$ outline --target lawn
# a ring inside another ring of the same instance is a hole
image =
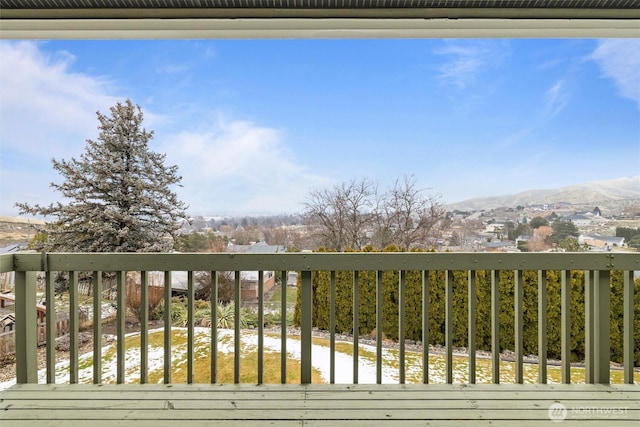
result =
[[[194,382],[210,383],[210,337],[208,328],[196,328],[194,340]],[[257,333],[247,330],[241,333],[240,382],[257,383]],[[172,328],[172,383],[186,383],[187,373],[187,329]],[[218,351],[218,383],[233,383],[234,332],[223,328],[219,332]],[[278,335],[268,334],[264,336],[264,383],[280,383],[280,339]],[[148,352],[149,362],[149,382],[158,383],[163,381],[164,352],[163,345],[164,330],[150,331]],[[324,383],[329,381],[330,363],[329,341],[325,339],[314,338],[312,351],[313,383]],[[140,335],[134,334],[126,338],[125,368],[126,382],[135,383],[140,380]],[[335,383],[352,383],[353,377],[352,343],[337,343]],[[362,344],[359,348],[358,383],[376,383],[375,347]],[[296,337],[289,337],[287,341],[287,383],[300,383],[300,340]],[[398,349],[383,349],[383,383],[397,383],[399,379]],[[420,353],[406,351],[406,383],[418,383],[422,381],[422,357]],[[103,349],[103,369],[102,382],[107,383],[116,383],[116,353],[114,344]],[[443,355],[429,354],[429,378],[431,383],[445,383],[445,359]],[[453,381],[457,383],[468,382],[468,358],[464,356],[453,356]],[[90,353],[80,357],[79,383],[88,383],[92,382],[93,370]],[[477,383],[491,383],[491,359],[477,358]],[[500,366],[500,383],[514,383],[515,363],[501,361]],[[69,382],[69,362],[61,362],[56,365],[56,383]],[[537,383],[538,368],[537,364],[524,364],[524,383]],[[561,383],[561,369],[557,366],[548,366],[548,383]],[[571,383],[583,383],[585,370],[579,367],[571,367]],[[611,370],[611,383],[622,383],[622,370]],[[45,373],[43,369],[39,374],[39,381],[44,383]],[[640,373],[636,372],[636,382],[640,382]]]

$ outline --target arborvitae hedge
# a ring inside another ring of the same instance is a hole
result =
[[[568,275],[570,286],[571,361],[584,360],[584,323],[585,317],[584,294],[584,271],[570,271]],[[525,354],[538,354],[538,271],[523,271],[523,344]],[[561,358],[561,271],[547,271],[547,326],[548,358]],[[429,271],[429,336],[431,345],[445,345],[445,271]],[[499,330],[501,350],[514,350],[514,271],[498,271],[499,283]],[[491,271],[476,271],[476,307],[477,311],[476,344],[479,350],[491,350]],[[406,271],[405,331],[407,339],[420,341],[422,337],[422,271]],[[453,271],[453,346],[466,347],[468,343],[468,271]],[[359,271],[358,275],[359,293],[359,335],[371,334],[376,329],[376,271]],[[394,340],[398,338],[399,271],[385,271],[382,275],[382,288],[383,332],[386,337]],[[623,274],[615,270],[611,275],[611,360],[621,364],[623,347],[622,325],[623,321]],[[336,275],[336,333],[353,333],[353,291],[354,273],[338,271]],[[312,276],[313,286],[313,326],[328,331],[330,310],[330,272],[314,272]],[[635,279],[635,321],[634,325],[635,343],[634,366],[640,366],[640,280]],[[300,291],[294,319],[300,325]],[[398,251],[395,247],[385,251]]]

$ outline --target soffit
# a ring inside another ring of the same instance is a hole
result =
[[[640,0],[156,0],[0,0],[0,38],[255,38],[280,37],[311,38],[334,37],[605,37],[640,37]]]

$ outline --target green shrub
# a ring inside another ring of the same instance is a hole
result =
[[[585,313],[584,290],[585,277],[583,271],[568,271],[566,277],[570,291],[570,349],[572,361],[584,360],[585,352]],[[500,350],[514,350],[515,320],[515,276],[514,271],[496,271],[499,294],[499,334]],[[523,350],[525,354],[538,354],[538,272],[525,270],[522,274],[523,314]],[[558,271],[546,271],[547,314],[547,353],[549,358],[561,359],[561,291],[562,273]],[[424,275],[428,286],[429,316],[429,344],[445,345],[445,293],[446,279],[444,271],[429,271]],[[475,271],[476,287],[476,345],[479,350],[491,350],[491,271]],[[468,343],[468,271],[452,271],[452,303],[453,345],[457,347],[466,347]],[[405,276],[405,331],[407,339],[422,341],[422,271],[406,271]],[[353,295],[355,272],[336,271],[335,276],[335,333],[353,333]],[[359,302],[359,335],[367,335],[376,329],[376,291],[377,271],[361,271],[357,273]],[[398,340],[399,272],[385,270],[382,274],[382,331],[387,338]],[[615,271],[611,273],[611,360],[622,363],[623,274]],[[331,273],[326,271],[312,273],[313,291],[313,327],[329,330]],[[640,365],[640,280],[635,281],[635,350],[634,361],[636,367]],[[293,323],[300,325],[300,284]],[[386,251],[398,250],[392,247]]]

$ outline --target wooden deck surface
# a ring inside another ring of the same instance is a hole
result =
[[[30,425],[64,426],[87,422],[92,426],[179,426],[184,419],[189,427],[217,425],[234,426],[324,426],[349,425],[358,426],[485,425],[523,426],[546,425],[640,425],[640,385],[470,385],[466,384],[400,385],[197,385],[176,384],[164,385],[16,385],[0,393],[0,425],[16,427]],[[564,418],[561,423],[551,423],[550,410],[552,404],[551,417]]]

